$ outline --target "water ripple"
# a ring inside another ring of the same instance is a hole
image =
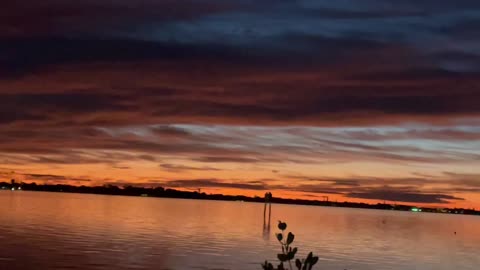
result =
[[[0,192],[0,269],[24,270],[33,269],[39,270],[80,269],[105,270],[141,269],[150,270],[202,269],[215,270],[238,269],[259,269],[259,265],[266,259],[275,260],[279,247],[274,235],[276,231],[276,220],[285,220],[296,235],[295,244],[300,247],[299,256],[305,256],[310,250],[319,255],[322,269],[391,270],[415,269],[458,270],[476,270],[480,264],[478,253],[480,247],[480,217],[441,215],[350,209],[279,205],[273,205],[271,233],[263,234],[263,205],[248,203],[161,199],[73,194],[30,192]],[[451,234],[454,229],[458,235]]]

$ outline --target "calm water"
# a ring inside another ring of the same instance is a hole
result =
[[[385,211],[282,205],[273,205],[271,233],[265,234],[263,230],[263,205],[250,203],[205,201],[53,193],[0,191],[0,270],[31,269],[37,270],[52,269],[251,269],[260,269],[260,264],[265,258],[274,259],[279,247],[274,236],[277,220],[281,219],[287,221],[291,230],[296,234],[296,242],[302,255],[311,250],[322,258],[317,269],[366,269],[478,270],[480,265],[480,217]]]

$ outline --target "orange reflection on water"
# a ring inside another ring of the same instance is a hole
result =
[[[325,268],[370,270],[368,269],[435,269],[446,270],[457,269],[474,270],[479,264],[478,249],[480,249],[480,218],[472,216],[420,213],[290,205],[272,205],[271,224],[269,231],[263,215],[264,205],[259,203],[190,200],[57,193],[0,191],[0,234],[2,238],[0,253],[5,260],[0,260],[1,269],[12,269],[12,262],[23,269],[130,269],[134,268],[149,269],[189,269],[201,265],[211,268],[240,269],[248,265],[257,265],[267,259],[273,260],[279,247],[273,234],[277,231],[276,225],[279,220],[285,221],[296,236],[295,244],[300,247],[300,256],[311,250],[320,255]]]

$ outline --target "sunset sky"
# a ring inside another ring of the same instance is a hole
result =
[[[480,207],[480,1],[476,0],[296,0],[202,0],[81,0],[21,0],[4,2],[0,11],[0,182],[12,178],[27,182],[85,185],[126,185],[159,186],[213,193],[259,195],[271,190],[275,196],[314,199],[329,196],[330,200],[404,203],[435,206]]]

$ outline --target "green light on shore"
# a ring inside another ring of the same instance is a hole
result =
[[[412,210],[410,211],[415,212],[422,212],[422,209],[414,207],[410,209]]]

